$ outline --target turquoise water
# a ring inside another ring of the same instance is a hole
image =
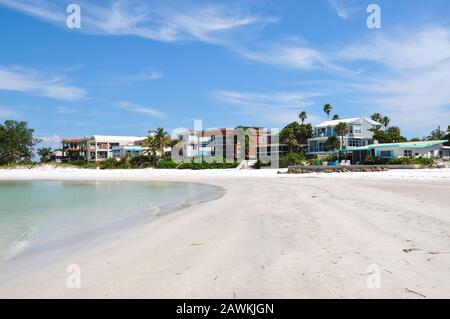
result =
[[[28,181],[26,182],[0,182],[0,279],[39,267],[80,250],[117,239],[136,230],[139,226],[152,221],[162,215],[188,205],[217,198],[222,195],[222,189],[213,186],[187,183],[133,182],[84,182],[62,181]]]

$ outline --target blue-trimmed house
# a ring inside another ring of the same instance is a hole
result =
[[[417,157],[436,158],[442,156],[443,145],[449,141],[445,140],[439,140],[437,141],[423,141],[399,143],[379,144],[375,144],[359,147],[348,148],[343,152],[352,153],[350,155],[354,164],[362,163],[365,158],[369,155],[381,158],[389,159],[407,157]]]

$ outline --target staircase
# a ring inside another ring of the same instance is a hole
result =
[[[236,169],[238,170],[247,169],[248,169],[255,165],[257,161],[255,160],[245,160],[241,162]]]

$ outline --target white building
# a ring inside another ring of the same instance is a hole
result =
[[[382,124],[367,118],[361,117],[357,118],[352,118],[333,120],[326,121],[314,127],[314,134],[313,138],[308,139],[308,154],[315,155],[325,154],[335,151],[326,146],[327,139],[331,137],[336,137],[340,139],[335,129],[338,124],[343,122],[348,124],[349,130],[348,134],[341,139],[343,143],[342,148],[363,147],[372,143],[373,137],[373,132],[369,129],[376,127],[381,127]]]
[[[95,162],[102,161],[109,158],[113,158],[113,148],[116,148],[128,146],[135,146],[136,142],[146,139],[146,137],[126,136],[115,136],[93,135],[94,136],[85,137],[83,140],[83,148],[85,155],[86,160],[89,162]]]
[[[443,144],[449,141],[445,140],[440,140],[436,141],[423,141],[399,143],[375,144],[361,147],[349,148],[344,151],[350,153],[353,163],[362,163],[365,158],[370,155],[371,156],[387,159],[401,158],[406,157],[416,157],[435,158],[442,157],[441,152],[443,149]]]

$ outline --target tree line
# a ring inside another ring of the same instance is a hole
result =
[[[4,124],[0,124],[0,165],[2,166],[14,163],[27,162],[31,162],[34,157],[34,147],[43,141],[33,137],[34,129],[28,127],[28,123],[24,121],[20,121],[6,120]],[[304,110],[298,114],[299,121],[292,122],[282,129],[280,133],[280,142],[288,146],[291,151],[301,153],[303,148],[307,145],[307,140],[313,136],[314,132],[313,126],[309,123],[305,123],[308,118],[308,114]],[[409,141],[401,134],[400,128],[396,126],[390,126],[391,119],[378,113],[374,113],[371,117],[372,120],[379,122],[382,126],[372,128],[374,135],[374,139],[381,143],[396,143]],[[173,146],[179,142],[178,140],[172,140],[166,131],[162,128],[159,128],[154,131],[150,131],[144,146],[149,148],[148,156],[155,161],[159,158],[164,159],[166,155],[164,151],[166,147]],[[335,127],[338,137],[330,137],[327,141],[327,147],[337,149],[342,147],[342,140],[349,132],[349,127],[347,123],[341,122]],[[439,129],[433,130],[428,137],[410,139],[410,141],[433,140],[450,140],[450,124],[446,131]],[[41,163],[50,161],[53,150],[48,147],[37,148],[37,154],[40,158]],[[330,104],[326,104],[322,109],[329,119],[334,108]],[[339,120],[339,115],[335,114],[330,119]]]

